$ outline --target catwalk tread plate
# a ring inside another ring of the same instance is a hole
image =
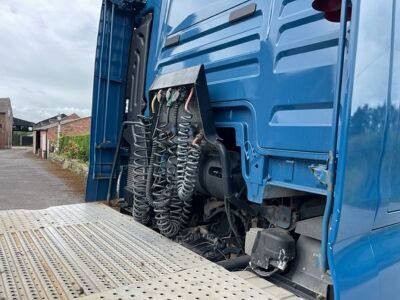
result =
[[[230,299],[280,299],[251,283],[243,277],[228,272],[191,251],[136,222],[130,217],[122,214],[102,204],[75,204],[33,211],[23,210],[0,211],[0,299],[72,299],[76,298],[99,299]]]

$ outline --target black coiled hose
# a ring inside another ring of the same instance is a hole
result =
[[[196,185],[198,175],[198,171],[200,159],[201,149],[199,145],[195,144],[190,144],[185,168],[185,172],[182,183],[178,184],[178,195],[179,199],[183,201],[184,205],[183,206],[182,218],[185,225],[189,221],[192,209],[192,199],[193,195]]]
[[[190,137],[191,125],[190,121],[193,115],[189,114],[183,117],[182,115],[183,122],[179,123],[177,153],[177,186],[178,196],[181,201],[183,201],[182,218],[183,224],[186,225],[190,219],[192,204],[192,198],[196,186],[201,150],[200,146],[192,141]]]
[[[184,181],[186,164],[188,157],[189,149],[190,125],[191,125],[189,121],[191,117],[187,116],[181,118],[185,121],[178,124],[177,151],[177,181],[178,191],[180,190]]]
[[[165,179],[165,171],[162,167],[162,159],[163,155],[167,150],[165,146],[166,138],[167,138],[165,133],[156,127],[153,135],[151,151],[149,162],[149,167],[147,172],[146,185],[146,195],[147,201],[150,206],[154,206],[154,197],[160,197],[160,193],[165,187],[166,182]]]
[[[166,178],[167,184],[164,191],[163,196],[160,200],[155,201],[155,209],[154,207],[156,222],[157,226],[162,234],[168,237],[172,237],[176,236],[179,232],[181,228],[182,222],[182,216],[181,218],[183,202],[179,198],[177,194],[176,181],[176,158],[173,153],[173,151],[170,151],[171,156],[169,156],[167,164],[166,174]]]
[[[169,136],[167,145],[168,153],[166,172],[166,176],[167,184],[164,191],[163,200],[158,200],[156,206],[154,209],[156,222],[157,226],[162,234],[170,238],[177,235],[182,227],[182,221],[183,201],[178,197],[177,186],[177,146],[173,139],[178,135],[178,118],[180,103],[180,101],[175,101],[173,106],[168,107],[167,113],[168,117],[168,123],[172,125],[172,135]],[[172,113],[170,115],[171,109]]]
[[[133,204],[133,217],[139,222],[146,225],[150,219],[150,212],[151,208],[147,201],[146,194],[146,186],[148,170],[148,152],[150,140],[150,128],[151,124],[150,120],[142,116],[140,118],[140,122],[134,124],[134,128],[133,167],[133,193],[134,197]]]
[[[164,105],[160,105],[154,129],[146,183],[146,196],[148,204],[153,207],[155,215],[156,224],[162,234],[168,237],[173,237],[178,234],[182,223],[182,209],[183,203],[177,195],[176,180],[176,145],[172,140],[174,136],[169,136],[163,129],[169,124],[169,118],[170,106],[167,111],[168,118],[168,122],[160,127],[158,123],[160,116],[160,111]],[[179,107],[178,103],[175,103],[172,112],[172,120],[176,125]]]
[[[154,130],[151,141],[151,147],[149,160],[148,164],[148,168],[146,182],[146,195],[147,201],[150,206],[153,206],[153,200],[152,189],[154,170],[155,155],[160,145],[157,141],[163,131],[158,128],[161,110],[162,110],[163,105],[162,103],[159,107],[157,115],[155,119],[155,123]]]
[[[164,101],[160,101],[157,115],[153,120],[153,131],[150,135],[150,122],[141,122],[136,131],[143,134],[137,134],[137,144],[135,140],[134,161],[134,213],[135,219],[145,224],[149,223],[151,208],[154,212],[155,223],[162,234],[168,237],[175,237],[184,226],[188,224],[192,210],[192,199],[196,185],[201,151],[199,135],[193,140],[193,134],[191,124],[192,115],[187,109],[188,115],[181,117],[183,121],[178,121],[179,112],[182,102],[178,100],[169,106],[168,101]],[[161,111],[166,102],[167,104],[167,122],[163,125],[159,124]]]

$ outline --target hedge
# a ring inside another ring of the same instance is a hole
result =
[[[59,153],[64,156],[71,159],[77,159],[86,162],[89,160],[89,153],[90,135],[78,135],[76,136],[61,136],[60,139],[59,149]]]

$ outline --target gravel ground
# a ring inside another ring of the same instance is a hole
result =
[[[0,210],[15,209],[41,209],[53,206],[78,203],[84,202],[85,178],[74,174],[49,161],[40,159],[33,155],[31,148],[14,148],[10,150],[0,150]]]

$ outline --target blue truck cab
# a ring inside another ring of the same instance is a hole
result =
[[[265,277],[306,299],[398,299],[400,294],[400,182],[397,171],[400,167],[400,3],[396,0],[379,1],[365,0],[223,0],[207,1],[183,0],[103,0],[100,20],[95,67],[92,116],[90,164],[86,195],[87,201],[119,199],[120,210],[132,214],[135,219],[213,261],[231,261],[231,268],[249,267],[261,277]]]

